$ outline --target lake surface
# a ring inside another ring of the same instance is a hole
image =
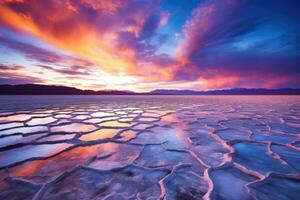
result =
[[[297,200],[300,195],[300,96],[0,96],[0,199],[111,199],[145,199],[192,200],[196,199],[239,200],[257,199],[262,200]]]

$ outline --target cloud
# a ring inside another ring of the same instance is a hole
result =
[[[61,56],[53,52],[45,50],[45,49],[37,47],[33,45],[20,42],[3,37],[0,36],[0,44],[2,44],[8,47],[16,50],[22,54],[30,60],[38,61],[44,63],[58,63],[64,60],[65,59]]]
[[[25,68],[22,66],[16,66],[18,65],[8,66],[0,64],[0,71],[12,70],[13,71],[23,70]]]
[[[167,14],[161,10],[159,0],[148,1],[140,0],[130,0],[126,1],[120,0],[105,1],[91,0],[75,0],[61,1],[57,0],[41,1],[34,1],[14,2],[10,2],[0,5],[0,12],[4,13],[0,16],[0,20],[4,24],[20,31],[27,31],[36,36],[52,44],[57,47],[97,64],[101,69],[114,74],[125,73],[129,74],[143,69],[137,68],[141,54],[154,54],[155,48],[149,41],[156,31],[158,27],[167,23]],[[42,59],[49,60],[49,58],[40,56]]]
[[[64,75],[71,75],[71,76],[75,75],[88,76],[93,74],[90,72],[84,67],[76,65],[70,66],[66,68],[61,68],[63,67],[56,68],[52,66],[42,65],[36,65],[44,69],[48,70]]]
[[[3,84],[13,85],[22,84],[37,83],[40,83],[40,80],[39,80],[32,78],[23,77],[17,76],[19,77],[11,78],[1,78],[0,76],[0,82],[1,86]]]
[[[10,66],[0,65],[0,84],[12,84],[10,85],[19,84],[36,83],[40,83],[44,82],[40,79],[36,77],[24,75],[22,73],[18,73],[27,69],[23,66],[18,66],[14,65]]]
[[[295,32],[292,26],[284,30],[277,28],[281,26],[280,20],[276,19],[281,10],[280,6],[276,6],[276,10],[269,11],[268,9],[275,9],[266,3],[265,10],[261,10],[256,1],[219,1],[213,0],[202,3],[193,11],[192,18],[185,23],[184,30],[185,36],[182,42],[177,49],[177,58],[182,64],[180,69],[191,69],[183,73],[177,72],[177,79],[193,80],[198,79],[205,83],[203,87],[207,89],[218,88],[241,87],[259,87],[300,86],[300,80],[296,77],[300,75],[300,57],[299,46],[295,41],[299,40],[299,33]],[[271,13],[270,16],[266,16],[261,12]]]

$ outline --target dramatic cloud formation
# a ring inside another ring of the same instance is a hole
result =
[[[65,85],[93,89],[121,89],[141,91],[146,91],[158,88],[193,89],[208,89],[238,87],[300,87],[299,74],[300,54],[299,13],[296,9],[298,2],[273,0],[268,1],[226,0],[222,1],[212,0],[194,0],[187,4],[179,0],[130,0],[126,1],[120,0],[103,1],[99,0],[5,0],[0,2],[0,55],[0,78],[0,83],[18,84],[28,82]]]
[[[263,4],[263,10],[260,1],[241,1],[229,0],[227,1],[206,1],[193,11],[192,18],[185,23],[185,38],[178,48],[178,58],[184,63],[184,67],[189,67],[193,68],[190,77],[195,78],[196,75],[205,83],[207,88],[250,87],[299,87],[299,74],[300,70],[299,47],[299,23],[294,17],[300,15],[292,8],[293,4],[287,1],[286,5],[279,1],[269,1]]]

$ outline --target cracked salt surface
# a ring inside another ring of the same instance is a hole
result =
[[[224,199],[294,200],[300,197],[300,97],[296,96],[50,96],[2,96],[0,100],[0,199],[155,199],[195,200],[200,199]],[[9,104],[18,100],[19,104]]]

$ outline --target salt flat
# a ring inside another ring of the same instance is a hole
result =
[[[259,199],[294,200],[300,196],[300,96],[294,96],[1,96],[0,104],[0,199],[171,199],[219,199],[226,200]]]

